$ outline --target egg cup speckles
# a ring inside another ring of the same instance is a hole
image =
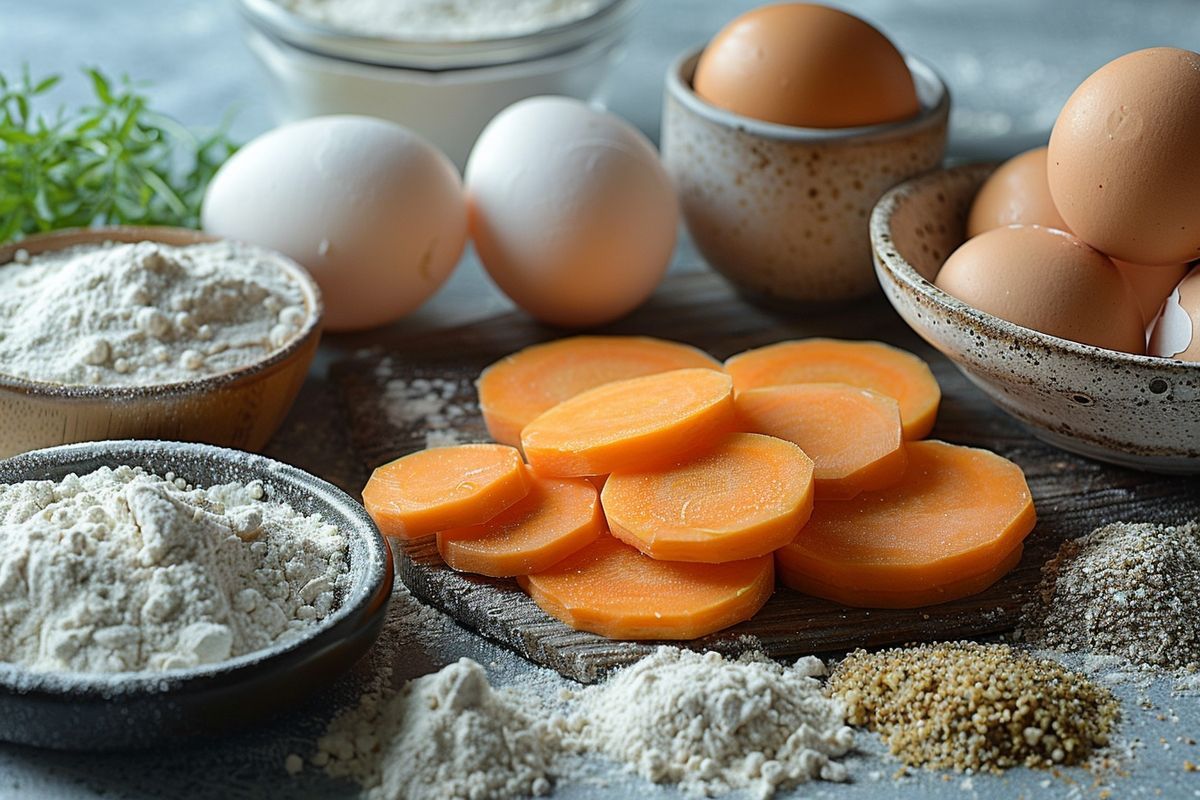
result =
[[[878,278],[888,299],[912,329],[949,358],[1004,411],[1028,425],[1036,436],[1061,449],[1128,467],[1159,472],[1200,474],[1200,364],[1117,352],[1064,340],[1016,325],[971,307],[942,291],[931,282],[947,257],[964,240],[966,215],[977,190],[994,168],[990,165],[975,165],[935,172],[904,183],[884,195],[871,216],[870,231]]]
[[[677,188],[687,226],[702,256],[748,298],[777,305],[848,300],[876,291],[867,226],[869,211],[887,188],[940,164],[945,146],[950,99],[945,86],[932,69],[916,59],[908,58],[923,109],[916,117],[896,123],[845,129],[800,128],[763,122],[733,114],[706,103],[693,92],[691,81],[700,50],[683,54],[667,71],[661,154]]]

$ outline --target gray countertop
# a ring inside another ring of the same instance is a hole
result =
[[[1062,101],[1082,78],[1111,57],[1145,46],[1168,44],[1200,49],[1200,9],[1193,0],[859,0],[842,4],[879,25],[904,49],[931,61],[949,82],[953,96],[951,157],[995,159],[1043,141]],[[244,139],[270,126],[263,80],[240,38],[238,18],[231,3],[211,0],[0,0],[0,70],[9,73],[27,63],[36,74],[90,65],[152,83],[149,90],[158,105],[192,126],[214,126],[231,107],[236,110],[234,134]],[[0,798],[170,798],[354,797],[355,786],[328,780],[310,768],[294,779],[285,773],[282,762],[289,752],[307,754],[334,711],[353,698],[362,666],[305,707],[264,728],[186,748],[131,755],[66,755],[0,744]],[[1200,774],[1183,771],[1184,760],[1200,763],[1200,749],[1184,740],[1200,736],[1200,714],[1195,697],[1173,696],[1169,680],[1159,679],[1146,686],[1127,684],[1115,687],[1125,704],[1117,767],[1098,776],[1079,769],[1054,773],[1018,769],[1001,776],[967,776],[921,772],[894,782],[897,763],[879,757],[879,741],[863,735],[864,754],[853,759],[853,784],[805,786],[797,795],[837,798],[930,797],[1103,797],[1200,797]],[[675,54],[706,39],[727,20],[757,3],[744,0],[644,0],[640,20],[607,91],[608,106],[656,137],[662,74]],[[442,634],[413,642],[398,665],[398,679],[423,674],[463,655],[487,665],[498,682],[520,682],[534,673],[522,659],[447,622]],[[446,287],[420,311],[394,328],[387,336],[472,321],[510,307],[486,279],[473,256],[468,256]],[[596,767],[611,774],[607,788],[594,784],[560,785],[556,797],[677,796],[621,776],[615,767]],[[685,241],[676,256],[674,270],[704,268]],[[61,98],[68,102],[85,96],[85,82],[73,76]],[[369,336],[325,344],[326,359],[339,350],[370,342]],[[319,423],[320,405],[308,410],[300,408]],[[397,614],[414,601],[401,595]]]

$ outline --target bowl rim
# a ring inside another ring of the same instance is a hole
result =
[[[0,391],[15,392],[31,396],[75,400],[126,400],[202,394],[246,384],[278,371],[320,336],[324,315],[324,304],[319,288],[310,274],[294,260],[272,249],[187,228],[164,226],[116,226],[65,229],[34,235],[0,245],[0,270],[12,263],[17,252],[26,251],[34,255],[88,244],[153,242],[176,247],[226,241],[243,244],[269,253],[298,285],[304,297],[307,313],[304,325],[288,343],[260,359],[216,374],[185,381],[129,385],[69,384],[23,378],[0,371]]]
[[[700,98],[692,88],[692,79],[696,65],[706,45],[700,45],[685,50],[671,62],[666,75],[666,93],[698,117],[721,127],[733,129],[759,138],[788,142],[853,144],[866,140],[885,140],[944,125],[948,122],[951,97],[947,84],[929,63],[913,55],[903,55],[917,86],[919,98],[923,86],[932,96],[932,102],[922,101],[919,113],[909,118],[880,124],[842,128],[817,128],[793,126],[759,120],[717,107]]]
[[[1173,372],[1195,378],[1200,372],[1200,363],[1117,351],[1064,339],[1013,323],[969,305],[947,293],[920,274],[895,245],[891,233],[891,219],[899,205],[916,192],[941,185],[949,176],[976,175],[982,179],[996,169],[998,162],[975,162],[947,168],[936,169],[902,182],[885,193],[872,210],[869,222],[869,234],[880,280],[885,276],[922,296],[943,312],[967,318],[988,333],[1047,351],[1061,351],[1076,357],[1094,360],[1102,359],[1122,367]]]
[[[259,31],[293,48],[334,59],[368,65],[432,72],[471,70],[538,60],[566,53],[622,31],[640,6],[642,0],[606,0],[588,15],[544,28],[518,34],[468,39],[406,38],[379,36],[341,28],[292,12],[276,0],[235,0],[244,20]]]
[[[40,694],[62,698],[155,696],[173,693],[220,678],[228,678],[309,647],[360,612],[370,616],[386,607],[392,592],[394,566],[390,544],[361,505],[338,487],[306,471],[261,455],[205,444],[152,440],[107,440],[43,448],[0,460],[0,472],[30,475],[20,480],[37,480],[39,471],[51,466],[60,469],[86,460],[103,459],[110,467],[122,462],[136,467],[149,456],[177,456],[202,463],[222,463],[246,475],[245,479],[286,485],[290,489],[316,497],[341,515],[337,523],[349,541],[357,537],[364,542],[367,561],[362,570],[354,572],[353,546],[348,546],[348,565],[359,580],[349,588],[337,609],[295,639],[216,663],[192,668],[156,671],[149,670],[103,673],[29,670],[13,662],[0,662],[0,689],[26,694]]]

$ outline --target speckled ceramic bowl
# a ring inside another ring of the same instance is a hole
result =
[[[914,58],[907,58],[923,109],[911,120],[874,126],[840,129],[799,128],[753,120],[712,106],[693,93],[692,78],[700,50],[682,55],[668,70],[663,114],[662,157],[676,184],[688,229],[704,258],[748,298],[782,306],[852,299],[877,290],[871,267],[867,217],[882,193],[902,180],[940,165],[945,145],[950,98],[944,84],[930,67]]]
[[[212,736],[239,729],[296,706],[349,668],[367,651],[381,632],[393,586],[393,565],[389,546],[361,505],[331,484],[293,467],[259,456],[205,445],[142,441],[111,441],[64,446],[36,451],[0,462],[0,484],[32,480],[60,480],[71,472],[82,474],[103,466],[136,465],[160,475],[172,471],[195,485],[208,486],[219,483],[261,481],[269,499],[283,501],[305,514],[318,514],[339,528],[348,541],[350,580],[340,595],[338,608],[298,638],[216,664],[157,672],[95,673],[34,672],[0,661],[0,741],[67,750],[110,750],[157,747],[200,736]]]
[[[1200,364],[1127,354],[1072,342],[1024,328],[968,306],[935,287],[931,282],[949,254],[964,240],[966,215],[977,189],[994,168],[990,165],[973,165],[935,172],[901,184],[883,197],[872,214],[870,228],[877,275],[890,302],[915,331],[949,358],[1002,409],[1031,427],[1036,436],[1065,450],[1133,468],[1172,473],[1200,473]]]
[[[303,384],[320,339],[323,308],[320,293],[314,281],[303,268],[279,254],[280,262],[303,292],[309,315],[294,340],[264,358],[229,371],[184,382],[127,386],[80,386],[34,381],[6,375],[0,363],[0,458],[34,449],[77,442],[111,439],[138,438],[196,441],[254,451],[261,450],[285,418]],[[34,255],[84,244],[150,241],[176,246],[215,241],[215,237],[192,230],[166,227],[117,227],[56,231],[0,246],[0,267],[12,260],[19,249]]]

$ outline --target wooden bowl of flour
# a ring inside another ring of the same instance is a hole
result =
[[[307,316],[294,338],[272,353],[238,368],[185,381],[139,385],[71,385],[30,380],[8,375],[0,362],[0,457],[56,445],[111,439],[152,439],[200,442],[252,451],[261,450],[283,421],[300,390],[319,343],[323,310],[319,289],[304,269],[280,254],[277,261],[304,296]],[[189,229],[161,227],[107,227],[63,231],[33,236],[0,247],[0,270],[23,250],[31,256],[81,245],[148,241],[174,246],[214,242],[220,239]]]

